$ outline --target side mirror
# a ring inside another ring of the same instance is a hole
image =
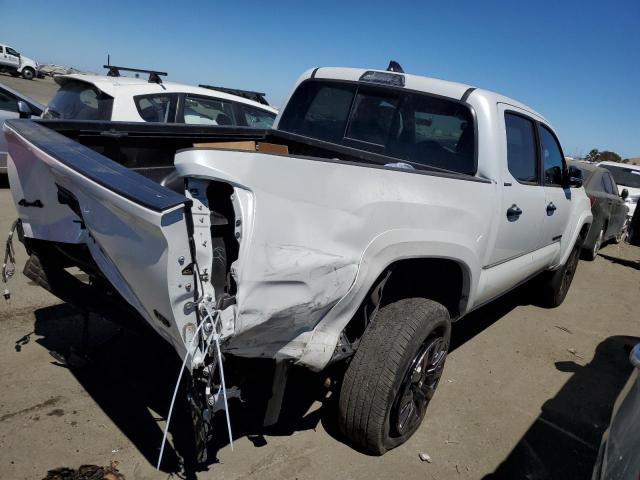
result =
[[[578,168],[574,166],[570,166],[568,169],[569,182],[568,180],[569,187],[578,188],[582,187],[583,181],[582,171]]]
[[[629,194],[628,190],[625,188],[624,188],[621,193],[620,196],[623,200],[626,200]]]
[[[19,117],[22,118],[29,118],[32,116],[33,112],[30,107],[25,101],[19,100],[17,103],[18,107]]]

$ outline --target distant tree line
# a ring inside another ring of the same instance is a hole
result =
[[[599,162],[606,161],[622,163],[629,163],[629,158],[622,159],[620,155],[614,152],[610,151],[600,151],[597,149],[593,149],[586,155],[585,160],[592,162]]]

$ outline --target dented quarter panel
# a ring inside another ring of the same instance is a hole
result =
[[[388,265],[400,259],[423,257],[451,258],[459,262],[465,274],[466,298],[474,294],[480,269],[480,254],[485,251],[496,190],[495,183],[467,182],[459,189],[461,181],[412,172],[384,169],[291,156],[209,149],[184,150],[176,155],[176,167],[181,176],[224,181],[234,186],[243,225],[239,257],[234,266],[238,282],[236,332],[226,345],[226,349],[238,355],[292,358],[312,368],[320,369],[329,361],[341,331],[354,314],[373,282]],[[457,198],[452,202],[453,189]]]

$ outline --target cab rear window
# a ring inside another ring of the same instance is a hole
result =
[[[396,158],[407,162],[416,167],[432,167],[472,175],[476,173],[476,149],[474,117],[469,107],[458,101],[396,88],[389,88],[345,82],[310,80],[300,85],[288,103],[278,127],[281,130]]]
[[[113,105],[113,98],[105,94],[88,83],[77,81],[70,81],[62,85],[46,108],[43,114],[43,118],[52,119],[87,120],[109,120],[111,117],[111,113]]]

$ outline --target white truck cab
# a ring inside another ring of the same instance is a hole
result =
[[[10,46],[2,44],[0,44],[0,72],[5,72],[9,73],[13,76],[18,76],[22,75],[26,80],[31,80],[39,74],[39,65],[37,61],[23,55]]]
[[[164,72],[110,66],[110,73],[106,75],[72,74],[55,76],[54,80],[61,87],[45,109],[43,119],[89,120],[105,120],[135,122],[183,123],[200,125],[243,126],[262,128],[270,128],[279,112],[267,103],[262,93],[242,90],[202,86],[194,86],[171,82],[163,82],[160,78]],[[150,79],[120,75],[120,70],[148,74]]]

